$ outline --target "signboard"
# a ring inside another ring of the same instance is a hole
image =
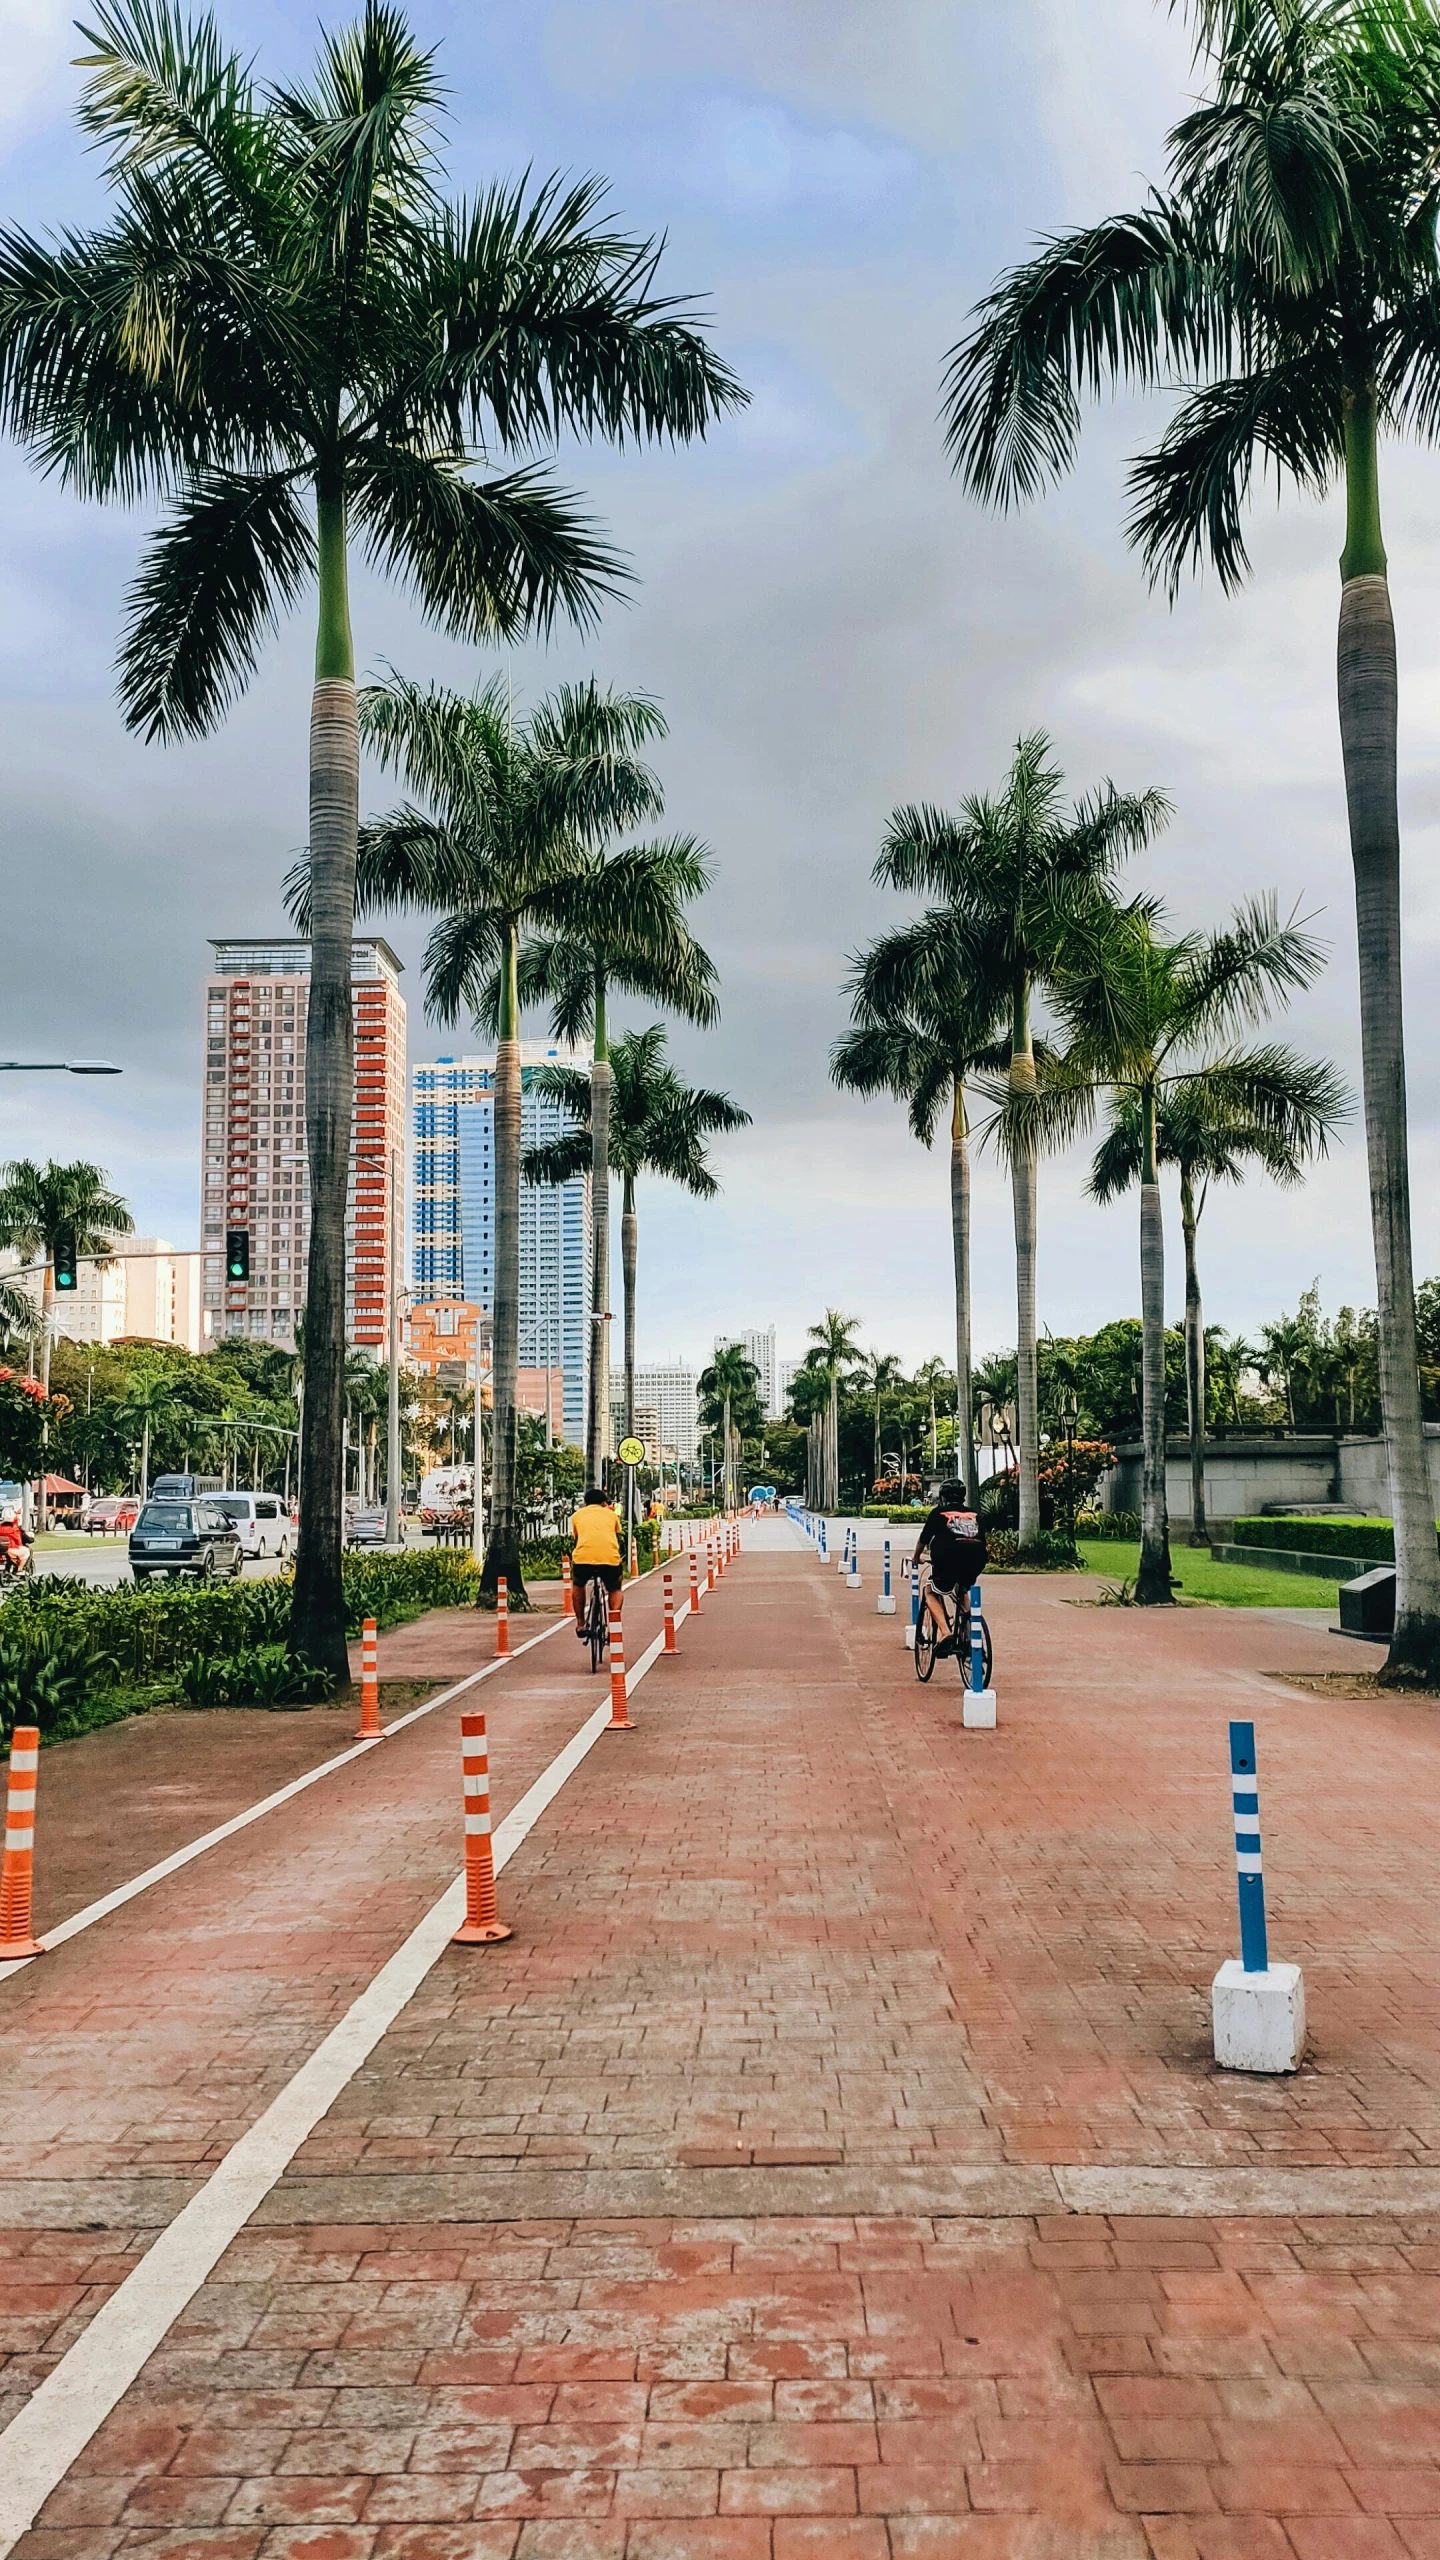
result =
[[[620,1442],[617,1454],[621,1463],[631,1467],[643,1462],[645,1454],[643,1442],[634,1437],[627,1437]]]

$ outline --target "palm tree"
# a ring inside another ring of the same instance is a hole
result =
[[[881,1472],[883,1415],[887,1402],[893,1400],[904,1383],[903,1366],[898,1356],[875,1353],[868,1354],[863,1360],[855,1383],[872,1399],[873,1448],[872,1481],[878,1482]]]
[[[1009,1055],[993,1039],[1004,1001],[992,983],[946,980],[944,973],[954,948],[946,920],[942,921],[937,951],[928,920],[880,939],[860,956],[848,982],[855,1026],[832,1046],[829,1070],[836,1084],[866,1095],[885,1091],[908,1103],[911,1133],[929,1148],[947,1104],[950,1128],[950,1209],[955,1301],[957,1462],[967,1488],[977,1483],[971,1386],[971,1176],[966,1088],[977,1069],[1005,1069]]]
[[[687,313],[657,293],[655,245],[627,238],[602,214],[599,182],[495,188],[472,204],[442,202],[432,138],[444,103],[434,64],[389,0],[368,0],[355,24],[323,38],[310,87],[259,87],[208,16],[188,24],[169,0],[102,0],[89,36],[79,120],[105,156],[117,210],[112,226],[46,243],[18,230],[0,236],[0,416],[38,459],[92,497],[168,504],[131,594],[120,660],[121,705],[130,726],[162,740],[207,733],[246,684],[279,613],[315,593],[317,638],[310,732],[310,843],[314,879],[306,1102],[311,1194],[302,1512],[290,1639],[295,1652],[343,1677],[346,1666],[340,1563],[346,1199],[353,1090],[351,967],[359,765],[347,556],[355,533],[371,562],[410,585],[430,618],[455,637],[488,642],[564,616],[585,623],[616,585],[620,567],[581,509],[528,455],[571,435],[690,438],[742,395]],[[494,455],[512,466],[479,479],[471,466]]]
[[[1110,783],[1068,812],[1062,806],[1063,784],[1048,737],[1038,732],[1020,740],[999,797],[973,795],[954,818],[928,805],[895,811],[875,871],[877,882],[942,900],[922,921],[933,1002],[954,1004],[953,990],[970,986],[992,991],[1008,1015],[1011,1163],[1016,1262],[1019,1460],[1019,1548],[1032,1545],[1040,1530],[1038,1380],[1036,1338],[1037,1165],[1035,992],[1063,961],[1068,934],[1110,886],[1122,858],[1146,845],[1170,812],[1163,793],[1121,794]]]
[[[719,1428],[722,1436],[723,1507],[728,1511],[737,1507],[736,1459],[738,1455],[737,1440],[747,1423],[757,1432],[760,1424],[758,1395],[759,1371],[738,1342],[718,1347],[712,1363],[701,1373],[696,1385],[703,1419],[712,1430]]]
[[[140,1500],[149,1499],[151,1445],[154,1432],[168,1423],[196,1420],[185,1403],[185,1391],[180,1381],[161,1370],[141,1372],[131,1378],[115,1419],[128,1431],[140,1433]]]
[[[625,1435],[634,1436],[638,1223],[636,1183],[643,1174],[672,1179],[698,1198],[713,1199],[720,1189],[709,1167],[706,1139],[750,1125],[750,1115],[722,1092],[685,1086],[665,1057],[666,1031],[658,1024],[618,1039],[609,1052],[612,1075],[609,1120],[609,1160],[622,1177],[622,1247]],[[531,1074],[531,1089],[563,1107],[574,1125],[568,1134],[527,1151],[521,1167],[525,1180],[535,1183],[560,1184],[592,1171],[591,1113],[594,1087],[589,1073],[557,1065],[537,1067]]]
[[[834,1512],[840,1500],[838,1440],[840,1382],[842,1375],[851,1371],[859,1359],[858,1320],[846,1317],[828,1307],[821,1322],[808,1329],[807,1340],[814,1346],[806,1355],[805,1367],[815,1370],[825,1382],[825,1401],[822,1416],[822,1440],[818,1492],[820,1509]]]
[[[713,963],[695,941],[684,918],[684,905],[710,885],[710,861],[705,849],[687,836],[618,850],[599,845],[589,851],[590,889],[576,925],[569,933],[532,938],[522,954],[519,985],[522,1004],[547,1003],[556,1038],[592,1044],[588,1123],[591,1131],[592,1350],[586,1450],[589,1481],[599,1483],[610,1434],[609,1288],[609,1182],[614,1072],[608,1037],[609,995],[619,990],[658,1002],[697,1025],[711,1025],[718,1017]],[[659,814],[658,789],[652,814]]]
[[[1234,1033],[1315,980],[1323,965],[1323,949],[1292,919],[1280,922],[1273,899],[1258,899],[1238,910],[1226,931],[1164,940],[1152,904],[1142,900],[1097,922],[1087,936],[1073,936],[1066,966],[1052,987],[1052,1000],[1072,1039],[1069,1053],[1056,1073],[1059,1092],[1072,1100],[1075,1126],[1083,1125],[1101,1083],[1131,1102],[1140,1120],[1140,1260],[1142,1339],[1142,1539],[1135,1598],[1143,1605],[1171,1602],[1166,1491],[1164,1252],[1159,1180],[1158,1124],[1161,1102],[1177,1089],[1182,1109],[1201,1092],[1217,1117],[1268,1127],[1295,1153],[1312,1153],[1345,1105],[1334,1075],[1271,1046],[1246,1050],[1234,1046]]]
[[[946,394],[949,445],[969,488],[991,502],[1027,498],[1069,466],[1078,442],[1080,393],[1118,381],[1178,387],[1181,402],[1159,445],[1135,465],[1130,537],[1173,594],[1186,565],[1209,557],[1228,591],[1249,571],[1242,519],[1257,465],[1312,496],[1341,481],[1347,506],[1338,639],[1339,711],[1356,898],[1366,1135],[1377,1280],[1380,1382],[1395,1522],[1398,1608],[1386,1676],[1431,1678],[1440,1667],[1440,1564],[1425,1450],[1415,1314],[1402,1014],[1396,652],[1378,495],[1381,429],[1434,439],[1440,420],[1440,274],[1434,134],[1440,90],[1440,19],[1416,0],[1205,0],[1196,12],[1212,91],[1169,135],[1169,184],[1139,211],[1052,240],[994,288],[949,360]]]
[[[42,1380],[48,1394],[54,1314],[54,1267],[57,1252],[67,1247],[72,1255],[105,1263],[115,1239],[134,1232],[134,1220],[124,1202],[112,1190],[102,1168],[80,1160],[67,1164],[18,1159],[7,1164],[0,1186],[0,1245],[18,1251],[27,1262],[41,1261],[40,1317]],[[42,1531],[47,1521],[47,1491],[42,1471],[37,1522]]]
[[[1156,1163],[1178,1168],[1186,1286],[1185,1328],[1187,1407],[1191,1476],[1191,1547],[1208,1547],[1205,1492],[1206,1370],[1207,1351],[1197,1253],[1198,1226],[1212,1182],[1239,1182],[1257,1165],[1285,1187],[1299,1184],[1307,1160],[1326,1152],[1331,1131],[1347,1105],[1337,1079],[1324,1063],[1294,1059],[1287,1050],[1272,1051],[1272,1109],[1264,1119],[1239,1115],[1205,1078],[1178,1080],[1158,1097],[1156,1115]],[[1133,1091],[1114,1096],[1109,1130],[1097,1153],[1089,1187],[1096,1201],[1107,1202],[1140,1180],[1143,1161],[1143,1115]]]
[[[387,684],[365,689],[360,713],[364,742],[429,805],[408,802],[365,826],[359,838],[355,896],[360,911],[401,910],[440,912],[427,950],[427,1000],[441,1020],[454,1020],[463,1006],[494,1009],[497,1038],[495,1093],[495,1263],[491,1504],[480,1597],[491,1606],[503,1575],[513,1607],[527,1605],[520,1560],[522,1522],[514,1493],[518,1366],[521,1083],[517,976],[521,933],[527,925],[578,929],[597,894],[586,848],[650,797],[653,780],[637,755],[656,718],[646,697],[607,694],[592,683],[562,687],[517,722],[506,686],[497,679],[470,697],[392,677]],[[291,902],[303,909],[309,883],[303,868],[291,877]]]

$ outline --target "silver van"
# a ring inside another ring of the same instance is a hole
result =
[[[289,1512],[279,1496],[263,1492],[239,1490],[219,1492],[209,1499],[233,1523],[247,1559],[288,1561],[293,1551],[293,1531]]]

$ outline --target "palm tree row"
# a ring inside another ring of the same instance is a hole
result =
[[[0,236],[0,418],[37,462],[88,497],[163,507],[128,602],[118,677],[125,720],[148,739],[205,735],[244,689],[281,614],[311,597],[317,630],[309,750],[310,994],[305,1107],[311,1195],[301,1527],[290,1640],[299,1655],[346,1674],[341,1558],[346,1199],[353,1095],[351,960],[358,850],[360,730],[349,592],[350,549],[407,586],[438,630],[479,645],[594,617],[626,573],[573,494],[537,458],[568,438],[691,440],[745,396],[691,312],[657,288],[658,249],[610,220],[599,181],[521,183],[446,203],[434,143],[445,109],[437,68],[391,0],[368,0],[353,25],[322,37],[310,84],[262,87],[208,15],[187,20],[172,0],[102,0],[87,26],[80,123],[100,152],[116,211],[108,225],[47,241],[15,228]]]
[[[1162,794],[1104,788],[1067,812],[1049,741],[1039,732],[1021,741],[999,796],[973,795],[954,819],[930,808],[903,808],[892,818],[875,876],[883,886],[922,890],[939,901],[859,955],[849,982],[854,1024],[831,1052],[835,1080],[860,1092],[888,1091],[907,1102],[914,1134],[931,1144],[944,1099],[951,1099],[959,1456],[967,1483],[975,1484],[971,1381],[966,1086],[973,1077],[992,1106],[987,1128],[1011,1168],[1017,1296],[1016,1402],[1019,1467],[1019,1549],[1032,1550],[1040,1532],[1037,1322],[1037,1169],[1041,1155],[1085,1132],[1107,1092],[1113,1119],[1089,1186],[1102,1201],[1139,1181],[1143,1361],[1142,1557],[1136,1597],[1148,1604],[1171,1599],[1166,1495],[1164,1259],[1158,1168],[1168,1159],[1181,1167],[1193,1466],[1200,1488],[1191,1535],[1203,1536],[1203,1330],[1195,1239],[1205,1183],[1257,1161],[1286,1181],[1324,1147],[1347,1102],[1333,1071],[1274,1043],[1243,1047],[1236,1036],[1317,976],[1323,955],[1304,927],[1259,899],[1218,933],[1167,937],[1156,901],[1117,896],[1120,859],[1148,843],[1169,809]],[[1035,1004],[1048,1003],[1055,1037],[1037,1037]]]
[[[1003,505],[1031,498],[1070,467],[1078,447],[1081,397],[1108,384],[1170,389],[1178,404],[1161,438],[1132,466],[1129,538],[1172,598],[1185,568],[1210,560],[1228,591],[1248,574],[1244,518],[1257,470],[1312,496],[1341,485],[1346,509],[1338,636],[1339,715],[1356,906],[1365,1120],[1377,1286],[1381,1388],[1395,1529],[1398,1604],[1387,1674],[1428,1678],[1440,1671],[1440,1568],[1423,1433],[1414,1288],[1403,1039],[1396,647],[1380,508],[1381,433],[1435,438],[1440,426],[1440,254],[1435,137],[1440,96],[1440,18],[1421,0],[1193,0],[1197,58],[1208,71],[1209,91],[1169,134],[1167,180],[1140,209],[1055,238],[999,280],[948,359],[947,434],[956,468],[976,497]]]

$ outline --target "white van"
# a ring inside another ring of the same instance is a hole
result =
[[[218,1492],[208,1498],[235,1525],[247,1559],[276,1559],[286,1562],[293,1552],[293,1531],[289,1513],[279,1495],[242,1490]]]

